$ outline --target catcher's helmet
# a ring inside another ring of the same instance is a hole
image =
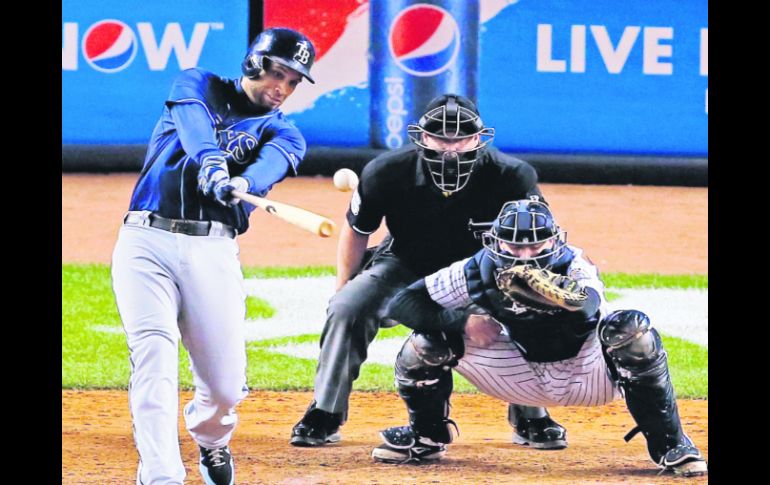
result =
[[[281,64],[298,72],[312,83],[315,83],[309,72],[315,58],[315,48],[308,38],[299,32],[285,28],[271,28],[260,33],[250,46],[242,64],[242,73],[249,78],[256,78],[262,69],[269,68],[264,63],[265,59]]]
[[[523,264],[528,264],[543,269],[549,269],[560,257],[564,250],[566,242],[566,233],[561,230],[547,205],[536,198],[506,202],[492,225],[491,229],[482,234],[482,241],[487,251],[487,255],[493,259],[497,267],[502,268]],[[541,244],[551,240],[555,241],[552,246],[544,249],[534,257],[516,257],[502,248],[500,243],[504,242],[516,246],[529,246]]]
[[[410,140],[420,148],[422,158],[426,163],[433,182],[439,189],[447,195],[461,190],[468,182],[475,163],[481,156],[484,149],[494,138],[494,128],[485,128],[475,104],[468,98],[455,94],[445,94],[432,99],[418,123],[409,125],[407,129]],[[470,149],[462,151],[438,151],[427,146],[423,139],[423,134],[446,140],[454,141],[479,136],[479,143]]]

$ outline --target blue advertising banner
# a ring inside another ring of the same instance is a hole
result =
[[[518,151],[547,150],[554,152],[588,151],[593,152],[708,155],[707,89],[708,85],[708,21],[706,0],[658,0],[654,2],[641,2],[538,0],[522,0],[500,12],[486,27],[481,39],[480,107],[490,125],[499,127],[496,143]]]
[[[248,45],[248,0],[242,0],[167,0],[160,2],[145,0],[130,2],[112,0],[86,1],[62,0],[62,144],[142,144],[147,142],[159,115],[173,79],[182,70],[193,67],[201,67],[226,77],[240,76],[240,65]]]
[[[455,90],[476,100],[486,124],[497,129],[495,145],[508,152],[635,154],[673,156],[708,156],[708,0],[658,0],[654,2],[621,2],[602,0],[478,0],[478,10],[466,0],[296,0],[292,2],[265,0],[265,27],[284,26],[301,30],[316,44],[317,56],[313,71],[317,84],[300,86],[283,107],[313,145],[394,147],[406,141],[406,124],[414,122],[427,93]]]
[[[495,146],[509,152],[611,154],[708,157],[708,0],[660,0],[649,2],[618,2],[603,0],[295,0],[291,2],[264,0],[264,27],[281,26],[299,29],[312,40],[318,53],[312,71],[317,84],[302,83],[282,107],[313,145],[390,148],[407,142],[406,125],[415,121],[426,100],[436,93],[452,90],[476,99],[486,125],[496,128]],[[64,0],[62,4],[62,144],[146,144],[174,76],[182,69],[198,66],[228,77],[237,77],[248,40],[248,1],[179,0],[126,2]]]

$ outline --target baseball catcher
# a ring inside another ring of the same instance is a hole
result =
[[[384,443],[374,449],[371,456],[377,461],[391,463],[440,460],[458,427],[449,417],[449,401],[453,385],[451,369],[458,371],[481,391],[500,400],[532,406],[603,405],[623,396],[637,426],[625,437],[627,441],[640,431],[645,437],[650,457],[662,470],[685,476],[707,474],[706,462],[689,437],[683,431],[661,339],[645,314],[634,309],[609,312],[598,270],[577,246],[568,245],[548,206],[534,197],[506,203],[489,229],[482,234],[483,248],[472,257],[456,262],[410,285],[391,300],[386,312],[388,317],[415,330],[398,354],[395,371],[398,392],[407,405],[409,425],[389,428],[380,433]],[[510,420],[531,419],[511,414]]]

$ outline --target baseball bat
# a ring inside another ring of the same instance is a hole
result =
[[[321,237],[330,237],[334,232],[336,227],[333,221],[325,217],[303,209],[287,204],[274,201],[238,191],[233,190],[231,194],[235,197],[248,202],[281,219],[291,224],[313,233]]]

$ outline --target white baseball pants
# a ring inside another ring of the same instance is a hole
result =
[[[576,357],[560,361],[545,363],[529,362],[506,334],[500,334],[495,342],[485,347],[479,347],[465,337],[465,352],[455,369],[482,392],[507,402],[533,406],[596,406],[605,404],[622,397],[619,386],[612,379],[606,362],[603,357],[599,340],[595,333],[588,337]]]
[[[185,476],[178,440],[178,343],[179,337],[189,353],[195,390],[193,400],[185,405],[184,416],[187,429],[197,443],[205,448],[218,448],[228,444],[237,422],[235,406],[247,396],[245,338],[245,293],[236,240],[225,237],[193,236],[173,233],[149,227],[122,226],[113,254],[112,271],[113,289],[127,338],[131,364],[129,399],[133,420],[134,436],[140,459],[138,482],[144,484],[182,484]]]

